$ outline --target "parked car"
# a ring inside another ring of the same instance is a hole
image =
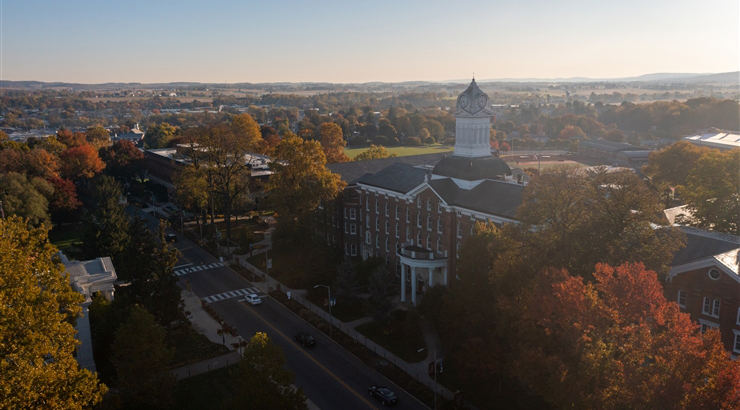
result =
[[[256,294],[250,294],[245,297],[245,300],[252,305],[257,305],[262,303],[261,298]]]
[[[297,342],[301,344],[305,347],[309,347],[314,346],[316,342],[312,335],[302,332],[295,335],[294,338]]]
[[[171,234],[166,234],[165,238],[167,242],[173,243],[177,243],[177,238],[175,234],[169,233]]]
[[[395,393],[388,388],[383,386],[372,385],[369,389],[369,394],[374,397],[380,400],[383,405],[386,406],[394,405],[398,403],[398,398]]]

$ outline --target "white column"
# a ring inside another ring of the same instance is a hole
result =
[[[412,266],[411,267],[411,280],[412,304],[416,306],[417,292],[417,282],[416,271],[416,267]]]
[[[402,263],[401,266],[401,302],[405,302],[406,300],[406,290],[405,277],[406,265]]]
[[[428,286],[430,290],[433,285],[433,273],[435,268],[431,267],[427,269],[429,270],[429,275]]]
[[[443,269],[443,275],[444,285],[447,286],[448,284],[448,275],[447,271],[448,269],[446,264],[442,269]]]

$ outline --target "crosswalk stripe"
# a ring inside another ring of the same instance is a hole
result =
[[[238,295],[234,293],[235,292],[230,291],[225,293],[228,295],[230,296],[228,297],[235,297]]]
[[[244,296],[252,294],[259,294],[262,292],[256,287],[252,287],[241,289],[228,291],[214,295],[208,296],[201,299],[207,302],[207,303],[211,303],[229,299],[232,298],[242,298],[237,300],[243,300],[243,295]],[[259,297],[265,297],[264,295]]]

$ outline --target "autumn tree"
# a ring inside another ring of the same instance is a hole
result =
[[[347,162],[351,159],[344,154],[344,146],[346,146],[346,142],[343,138],[341,127],[334,123],[323,123],[320,128],[321,142],[326,158],[327,163]]]
[[[231,238],[231,219],[234,203],[236,199],[249,192],[250,172],[248,158],[252,151],[251,138],[240,136],[230,127],[218,125],[203,129],[199,141],[203,149],[202,161],[206,171],[208,181],[213,194],[219,199],[223,207],[227,238]],[[255,122],[250,133],[259,136],[259,130]]]
[[[645,269],[641,263],[627,263],[615,268],[598,263],[593,274],[594,283],[585,283],[579,276],[572,276],[563,270],[551,269],[538,277],[532,291],[521,295],[519,304],[515,306],[518,319],[512,333],[517,342],[512,355],[514,372],[521,381],[558,408],[587,409],[653,409],[658,408],[683,409],[704,408],[705,403],[713,402],[720,405],[714,408],[738,408],[740,404],[740,386],[726,383],[740,378],[740,365],[730,359],[713,330],[702,336],[688,314],[681,313],[677,304],[665,301],[656,273]]]
[[[240,142],[253,149],[258,146],[259,142],[263,139],[260,127],[250,114],[245,113],[237,115],[232,118],[231,127],[236,137],[242,141]]]
[[[710,150],[697,160],[696,165],[689,173],[683,192],[689,209],[697,226],[731,234],[740,235],[740,166],[740,149],[721,152],[716,150]]]
[[[314,211],[322,201],[327,202],[335,198],[346,184],[341,180],[339,175],[333,173],[326,168],[326,158],[321,145],[315,141],[305,141],[291,133],[286,133],[277,148],[275,154],[277,160],[270,163],[270,167],[275,173],[270,179],[266,187],[273,205],[280,216],[290,219],[303,217]]]
[[[123,401],[131,408],[152,409],[167,408],[174,400],[175,377],[169,372],[168,366],[174,353],[166,344],[164,328],[157,323],[152,315],[143,307],[137,305],[132,308],[128,319],[117,331],[113,345],[111,361],[115,367]]]
[[[114,176],[121,176],[131,178],[135,175],[140,174],[143,170],[145,166],[144,159],[144,155],[131,141],[125,140],[115,141],[111,146],[102,147],[99,151],[100,159],[105,162],[105,168],[107,173]]]
[[[444,126],[440,122],[433,119],[428,119],[422,123],[421,129],[427,129],[429,133],[436,141],[440,141],[444,139]]]
[[[77,132],[73,132],[65,128],[60,128],[56,135],[56,140],[62,143],[68,148],[76,147],[81,146],[87,144],[86,138],[84,133]]]
[[[355,157],[354,161],[359,161],[377,159],[393,157],[398,157],[397,153],[389,153],[387,149],[381,145],[380,146],[372,145],[371,144],[370,148],[362,152]]]
[[[23,174],[13,172],[5,174],[0,174],[0,198],[5,215],[15,215],[27,219],[29,223],[36,226],[49,222],[48,207],[48,198],[52,196],[54,192],[54,187],[48,182],[39,178],[29,178]]]
[[[66,150],[60,155],[61,167],[61,175],[65,178],[73,180],[82,179],[89,179],[102,171],[105,167],[105,163],[103,163],[94,147],[88,144],[84,144],[79,146],[74,146]]]
[[[582,130],[581,128],[577,126],[568,125],[563,128],[558,135],[559,138],[568,140],[573,139],[582,139],[586,138],[586,134]]]
[[[73,354],[79,342],[74,338],[75,330],[72,324],[81,312],[82,296],[71,288],[64,266],[53,260],[57,250],[49,243],[47,227],[29,228],[27,221],[19,217],[7,216],[0,220],[0,284],[0,338],[0,409],[84,409],[98,403],[107,389],[90,371],[80,368]]]
[[[100,146],[106,144],[110,139],[110,131],[99,125],[94,127],[88,127],[85,133],[85,135],[87,142],[94,146]]]
[[[667,273],[674,252],[683,246],[683,236],[676,228],[666,227],[657,230],[655,225],[661,222],[662,207],[656,195],[631,171],[609,172],[603,167],[592,171],[560,170],[535,176],[523,192],[523,201],[517,212],[518,219],[522,222],[522,241],[534,267],[548,266],[566,268],[573,274],[587,276],[591,273],[596,263],[605,262],[615,266],[628,261],[640,261],[661,274]]]
[[[78,200],[77,195],[76,186],[71,180],[59,178],[52,178],[47,181],[53,186],[53,193],[48,197],[49,203],[49,210],[53,213],[60,211],[70,211],[78,208],[82,203]]]
[[[242,359],[232,374],[231,380],[234,386],[234,395],[224,408],[232,410],[243,409],[272,409],[303,410],[307,409],[306,398],[301,388],[295,388],[292,384],[296,376],[290,371],[283,368],[286,362],[283,351],[269,339],[265,333],[258,332],[251,338],[244,351]]]
[[[81,249],[86,259],[110,256],[115,263],[128,244],[130,238],[128,230],[129,218],[125,213],[124,206],[121,202],[122,191],[120,184],[112,177],[103,175],[94,182],[92,189],[92,198],[94,204],[90,211],[85,217],[85,221]]]
[[[620,143],[626,142],[625,141],[626,137],[622,131],[618,129],[614,129],[610,131],[606,135],[605,139],[609,141]]]
[[[696,166],[699,159],[712,150],[708,148],[697,146],[687,141],[679,141],[660,151],[654,151],[650,153],[648,165],[643,166],[642,172],[650,176],[655,183],[660,184],[664,183],[674,187],[686,184],[689,174]]]

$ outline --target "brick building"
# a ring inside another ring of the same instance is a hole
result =
[[[437,284],[449,285],[461,244],[471,236],[476,222],[491,221],[499,225],[515,222],[515,210],[521,202],[526,179],[522,173],[514,173],[504,161],[491,155],[489,139],[491,119],[494,114],[488,108],[488,96],[480,90],[474,80],[458,98],[456,113],[456,143],[452,155],[437,154],[335,164],[328,166],[332,171],[341,175],[348,185],[331,209],[322,209],[317,213],[329,243],[342,248],[345,254],[350,256],[383,258],[400,280],[402,301],[409,299],[416,304],[418,294]]]
[[[664,284],[664,293],[667,299],[678,303],[682,311],[690,314],[692,319],[700,324],[702,332],[712,328],[720,330],[723,344],[736,358],[740,353],[740,278],[739,274],[740,252],[740,236],[718,233],[696,228],[681,227],[687,238],[687,246],[675,254],[671,269]]]

